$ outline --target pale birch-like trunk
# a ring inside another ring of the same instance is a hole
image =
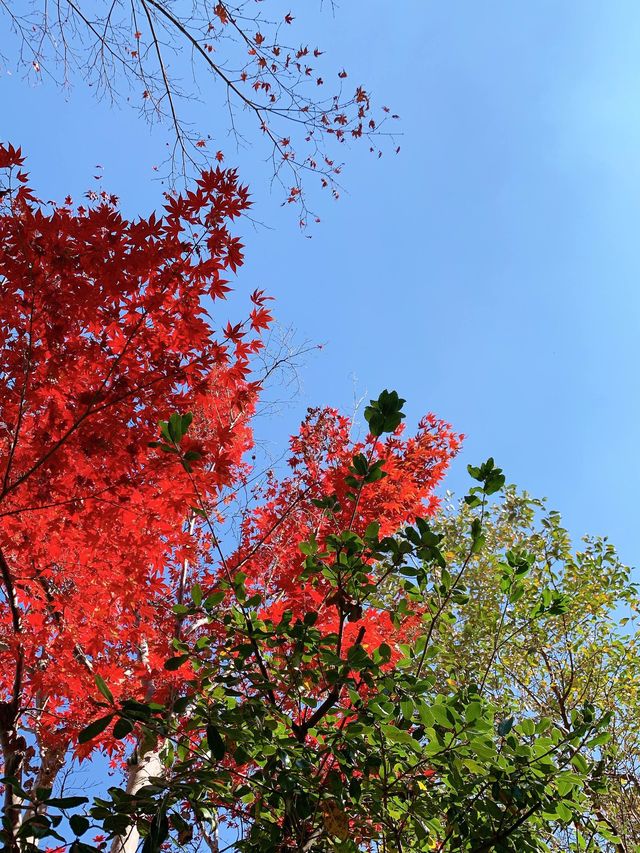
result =
[[[54,783],[57,775],[64,765],[66,748],[57,750],[41,748],[41,765],[35,780],[32,786],[34,792],[39,788],[53,788]],[[31,802],[25,810],[20,822],[25,821],[39,814],[46,815],[48,810],[46,806],[42,805],[36,808]],[[39,850],[41,839],[36,838],[28,839],[31,845]]]
[[[134,794],[144,786],[150,783],[151,777],[161,777],[164,773],[165,769],[160,759],[160,746],[143,753],[138,753],[134,755],[129,766],[126,791],[130,794]],[[140,843],[140,835],[134,823],[126,836],[115,837],[111,847],[111,853],[135,853]]]
[[[26,743],[24,739],[17,731],[11,705],[7,703],[1,703],[0,714],[0,748],[2,753],[3,775],[16,779],[19,785],[22,781],[22,771],[26,747]],[[3,814],[4,829],[8,837],[3,848],[8,853],[16,853],[19,849],[17,834],[22,821],[22,801],[10,785],[6,785],[4,793]]]
[[[53,788],[57,776],[64,765],[66,752],[66,746],[55,748],[49,747],[42,745],[38,737],[40,753],[40,766],[37,774],[32,786],[33,793],[39,788]],[[37,814],[46,814],[47,810],[46,806],[40,805],[37,809],[32,803],[26,810],[24,816],[25,820]],[[38,840],[34,840],[35,845],[39,846]]]
[[[134,794],[148,783],[152,777],[163,777],[166,770],[160,758],[162,743],[143,753],[141,742],[130,760],[128,771],[126,791],[130,794]],[[117,836],[112,843],[111,853],[136,853],[140,842],[140,834],[134,824],[125,836]],[[177,591],[177,603],[183,603],[190,565],[189,561],[185,559],[182,564]],[[144,664],[149,661],[147,640],[143,637],[140,643],[138,652],[140,661]],[[155,691],[154,685],[150,679],[146,686],[146,698],[150,701]],[[182,617],[176,616],[175,636],[180,638],[182,627]],[[189,521],[189,533],[193,535],[196,517],[192,515]]]
[[[132,795],[149,783],[151,777],[160,777],[164,775],[165,769],[160,758],[161,743],[157,743],[154,747],[144,750],[142,741],[140,741],[129,760],[127,775],[127,793]],[[111,853],[135,853],[140,843],[140,835],[134,823],[125,836],[118,836],[112,841]],[[142,636],[138,650],[139,659],[143,664],[147,664],[149,659],[149,652],[147,640]],[[156,688],[150,678],[146,686],[146,695],[147,701],[151,699]]]

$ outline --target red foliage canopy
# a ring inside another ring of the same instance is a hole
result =
[[[312,534],[320,541],[347,528],[359,533],[376,520],[384,536],[435,507],[434,489],[460,442],[447,425],[431,416],[422,420],[416,437],[405,439],[400,429],[387,440],[352,441],[349,421],[331,409],[313,410],[291,442],[291,473],[280,480],[271,475],[260,496],[244,510],[239,546],[227,559],[211,526],[220,512],[224,492],[248,481],[244,454],[252,442],[250,422],[260,385],[251,377],[251,358],[261,346],[260,333],[271,321],[263,292],[255,292],[246,322],[219,329],[204,308],[230,290],[224,276],[242,263],[242,246],[227,228],[249,205],[247,192],[231,170],[204,171],[191,192],[167,198],[163,214],[131,222],[120,215],[115,200],[103,195],[88,207],[47,206],[30,190],[20,150],[0,146],[0,173],[5,174],[0,205],[0,454],[0,727],[13,736],[13,755],[20,731],[28,729],[35,738],[25,753],[39,746],[41,768],[49,763],[49,782],[70,743],[83,755],[74,737],[100,713],[96,674],[108,684],[116,700],[160,694],[188,674],[163,669],[183,625],[173,608],[197,579],[207,593],[223,574],[245,572],[248,586],[259,588],[273,619],[285,609],[319,612],[319,625],[333,632],[338,610],[323,585],[300,585],[303,560],[297,545]],[[190,472],[150,443],[157,439],[157,421],[192,411],[196,420],[180,447],[198,459]],[[385,477],[364,487],[356,502],[344,496],[354,453],[384,461]],[[366,622],[365,646],[390,639],[392,627],[385,615],[370,612],[354,621]],[[341,504],[331,517],[317,504],[328,498]],[[96,743],[113,751],[117,744],[107,732]],[[192,508],[207,509],[206,523]]]
[[[267,487],[264,502],[247,514],[243,527],[243,542],[234,563],[248,574],[250,581],[267,601],[268,615],[276,621],[286,609],[296,614],[312,611],[319,614],[318,626],[330,631],[337,629],[338,610],[329,585],[300,584],[301,560],[299,542],[313,536],[323,551],[327,536],[350,530],[361,536],[372,521],[380,524],[380,536],[389,536],[421,515],[432,514],[438,503],[434,491],[460,444],[460,437],[453,433],[449,425],[429,414],[420,423],[416,436],[404,440],[401,427],[384,442],[368,436],[364,441],[352,441],[350,420],[331,408],[310,410],[298,434],[291,439],[290,475],[282,480],[272,477]],[[386,476],[362,489],[355,502],[347,499],[348,481],[353,458],[357,453],[381,461]],[[368,611],[364,647],[374,648],[394,634],[387,614]],[[362,626],[359,618],[345,628],[345,643],[352,639]],[[334,502],[334,511],[328,514],[320,504],[328,497]],[[406,621],[402,631],[410,629]]]
[[[192,482],[147,445],[157,436],[157,421],[175,411],[200,412],[199,449],[207,463],[198,467],[199,489],[211,501],[237,477],[242,455],[251,439],[248,423],[258,388],[249,381],[249,358],[261,344],[251,330],[268,323],[263,294],[254,294],[253,314],[239,328],[215,330],[202,300],[220,300],[229,289],[224,276],[242,263],[242,247],[227,225],[249,206],[248,195],[233,170],[203,172],[192,192],[167,199],[164,213],[135,221],[126,220],[107,196],[91,207],[48,207],[35,197],[22,170],[22,154],[11,147],[0,148],[0,167],[5,175],[0,220],[0,407],[0,538],[3,597],[0,607],[0,699],[35,713],[36,725],[67,740],[95,714],[94,668],[118,691],[136,692],[168,655],[181,569],[191,544],[185,520],[192,497]],[[150,648],[139,655],[141,641]]]

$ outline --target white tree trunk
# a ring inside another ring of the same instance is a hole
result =
[[[130,760],[126,789],[128,794],[134,794],[141,788],[148,784],[151,777],[163,777],[166,771],[160,759],[160,751],[163,744],[159,743],[154,748],[142,753],[141,743]],[[134,824],[126,836],[115,837],[111,847],[111,853],[136,853],[140,842],[140,834]],[[184,599],[190,564],[186,558],[182,564],[177,593],[177,603],[182,604]],[[139,659],[144,664],[148,664],[149,658],[148,643],[143,635],[138,651]],[[155,686],[150,679],[146,686],[146,699],[149,700],[154,696]],[[180,637],[183,617],[177,615],[175,631],[176,637]],[[193,535],[196,517],[192,515],[189,521],[189,533]]]
[[[126,789],[128,794],[134,794],[141,788],[150,782],[150,777],[160,777],[164,774],[165,770],[160,758],[160,746],[141,754],[137,754],[132,757],[128,772],[127,785]],[[135,825],[130,828],[126,836],[120,836],[114,839],[111,848],[111,853],[136,853],[140,840],[140,835]]]

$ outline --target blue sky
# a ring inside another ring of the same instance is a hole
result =
[[[298,338],[326,345],[301,368],[303,387],[297,402],[266,428],[269,440],[282,444],[306,406],[327,403],[351,410],[356,397],[392,386],[407,398],[410,422],[431,409],[469,437],[447,483],[458,491],[466,487],[465,465],[493,455],[512,481],[539,496],[547,496],[576,537],[588,532],[609,535],[627,562],[638,563],[636,492],[640,476],[640,335],[640,238],[640,5],[630,2],[605,3],[582,0],[519,2],[455,2],[348,0],[334,18],[326,12],[300,24],[299,33],[327,48],[336,68],[344,66],[402,116],[401,154],[376,160],[354,147],[344,177],[348,192],[338,203],[320,199],[321,225],[304,237],[278,194],[270,195],[258,150],[238,153],[226,143],[227,163],[237,161],[255,193],[257,217],[271,227],[247,231],[247,263],[237,284],[245,293],[262,286],[277,298],[275,311],[282,325],[295,327]],[[160,127],[150,131],[130,108],[95,102],[79,80],[66,97],[49,85],[32,87],[5,69],[0,77],[1,137],[23,146],[41,196],[80,195],[92,182],[96,163],[104,164],[105,186],[121,196],[126,211],[143,213],[160,204],[161,189],[150,166],[162,159],[166,134]],[[0,43],[8,43],[0,24]]]

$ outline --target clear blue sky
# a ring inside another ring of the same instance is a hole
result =
[[[358,394],[393,386],[408,399],[411,421],[431,409],[469,436],[448,485],[465,488],[464,465],[493,455],[511,480],[559,508],[575,537],[587,532],[609,535],[629,563],[637,563],[640,398],[640,6],[637,2],[604,3],[587,0],[452,2],[348,0],[333,18],[324,14],[316,41],[402,116],[401,155],[377,161],[354,148],[344,177],[349,193],[335,205],[326,198],[319,209],[324,222],[306,240],[276,195],[269,197],[256,152],[238,156],[245,178],[255,189],[258,217],[273,228],[247,233],[248,262],[238,283],[245,292],[261,286],[276,296],[279,321],[297,328],[298,337],[327,344],[302,370],[304,387],[298,403],[268,429],[282,441],[306,405],[327,403],[351,409],[355,387]],[[164,131],[148,129],[129,108],[95,103],[79,81],[67,100],[51,86],[32,88],[5,70],[0,78],[1,136],[25,147],[40,194],[56,198],[91,186],[95,163],[104,164],[105,186],[120,195],[127,211],[142,213],[159,204],[161,189],[149,167],[163,157]],[[227,162],[234,162],[234,150],[227,145]]]

